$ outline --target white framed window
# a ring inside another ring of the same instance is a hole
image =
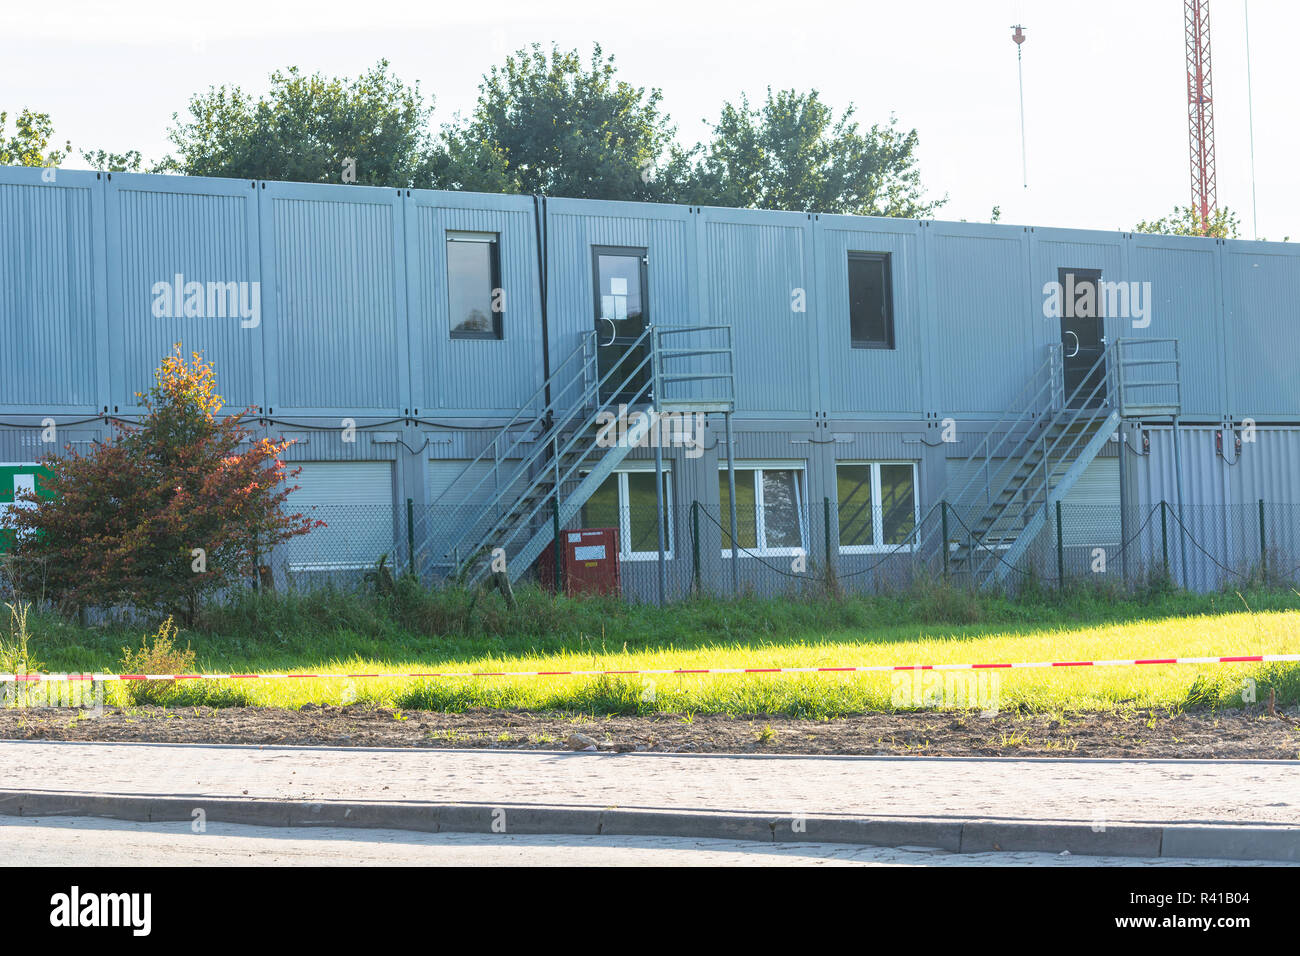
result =
[[[837,499],[839,522],[839,550],[843,553],[866,553],[884,551],[910,551],[912,546],[909,539],[919,520],[919,500],[917,492],[917,463],[913,461],[838,461],[836,465]]]
[[[581,515],[583,528],[613,527],[618,529],[620,557],[623,561],[658,560],[658,535],[656,524],[655,472],[653,463],[625,462],[619,469],[609,476],[583,506]],[[672,479],[670,467],[665,463],[663,474],[664,527],[665,559],[672,559],[674,548],[672,513]]]
[[[805,466],[802,461],[751,462],[736,462],[735,469],[737,536],[742,553],[746,551],[759,555],[796,555],[805,553],[808,539],[804,479]],[[729,531],[730,517],[729,483],[726,464],[719,463],[720,523],[722,527],[723,557],[730,558],[732,553]]]

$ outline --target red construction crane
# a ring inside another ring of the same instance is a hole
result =
[[[1202,234],[1208,234],[1217,208],[1214,147],[1209,8],[1209,0],[1184,0],[1188,98],[1191,185],[1193,207],[1199,218]]]

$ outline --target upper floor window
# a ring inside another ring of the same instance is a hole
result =
[[[891,275],[891,256],[886,253],[849,252],[848,261],[851,342],[853,348],[874,349],[895,349]]]
[[[448,231],[446,245],[450,332],[451,338],[484,339],[503,339],[504,291],[501,287],[499,244],[499,235],[494,233],[458,232]]]

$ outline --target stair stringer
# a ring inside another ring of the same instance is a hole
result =
[[[1036,507],[1018,536],[984,581],[985,588],[995,582],[1002,582],[1010,570],[1023,555],[1042,528],[1051,509],[1065,497],[1120,424],[1121,418],[1118,410],[1112,410],[1057,482],[1049,491],[1043,507]]]

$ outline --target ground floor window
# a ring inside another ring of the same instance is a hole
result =
[[[839,520],[840,551],[848,553],[882,550],[905,550],[910,547],[909,539],[918,521],[917,471],[915,462],[866,462],[843,461],[836,464],[837,496]]]
[[[615,527],[619,533],[620,559],[625,560],[649,560],[658,558],[658,535],[656,525],[656,510],[655,473],[653,465],[628,467],[609,476],[583,506],[581,518],[583,528]],[[671,559],[673,551],[671,473],[666,466],[663,473],[664,529],[665,556]]]
[[[805,508],[804,467],[802,462],[738,463],[735,468],[737,535],[740,548],[760,554],[785,555],[804,553],[807,541]],[[719,522],[722,526],[723,557],[731,557],[729,483],[726,465],[722,462],[719,473],[720,511]]]

